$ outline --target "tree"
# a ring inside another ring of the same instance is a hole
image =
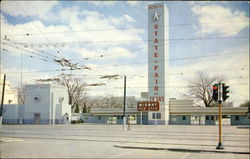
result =
[[[56,83],[67,87],[69,99],[69,103],[72,107],[73,111],[76,107],[78,103],[78,108],[80,104],[81,105],[82,105],[86,97],[86,83],[81,80],[83,79],[77,78],[73,78],[69,76],[64,76],[55,81]]]
[[[17,87],[16,89],[18,97],[18,104],[24,104],[25,97],[24,94],[24,90],[25,86],[21,87],[23,88]]]
[[[79,104],[78,103],[76,104],[75,113],[79,113]]]
[[[213,84],[220,82],[218,81],[222,82],[223,81],[223,77],[219,76],[213,76],[211,77],[206,74],[207,73],[202,72],[198,72],[194,78],[190,81],[189,82],[189,95],[196,98],[200,100],[204,103],[205,107],[209,107],[213,106],[211,105],[213,100],[212,99],[212,88]]]
[[[102,99],[103,103],[107,103],[105,104],[106,106],[106,108],[122,108],[121,98],[119,97],[114,97],[113,95],[109,94],[107,94],[106,97],[105,97]]]
[[[250,107],[250,100],[249,100],[245,102],[240,105],[240,107]]]
[[[88,112],[87,109],[86,102],[84,102],[84,106],[82,112],[83,113],[87,113]]]

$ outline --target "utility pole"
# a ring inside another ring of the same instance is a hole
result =
[[[22,61],[22,53],[21,55],[21,75],[20,80],[21,78],[20,82],[20,86],[22,90],[22,66],[23,68],[22,64],[23,66]]]
[[[218,94],[219,96],[218,104],[219,102],[218,106],[219,110],[219,142],[217,147],[215,148],[218,149],[224,149],[224,148],[222,144],[222,113],[221,108],[222,110],[221,106],[222,108],[222,95],[221,84],[219,81],[219,88],[218,86],[219,92]]]
[[[22,61],[22,53],[21,55],[21,70],[20,77],[21,75],[20,80],[20,98],[21,102],[23,98],[23,88],[22,85],[23,87],[22,80],[22,66],[23,68],[22,64],[23,66]],[[24,103],[22,103],[22,104],[23,104]]]
[[[5,89],[5,85],[6,75],[4,74],[3,86],[2,93],[1,107],[0,110],[0,129],[2,124],[3,108],[4,99]]]
[[[123,130],[126,130],[126,76],[124,76],[124,97],[123,110]]]

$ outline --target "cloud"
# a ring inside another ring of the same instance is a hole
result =
[[[89,50],[84,48],[78,49],[77,52],[78,53],[84,58],[90,58],[102,57],[106,59],[104,60],[110,59],[114,60],[120,58],[133,58],[136,56],[133,54],[128,49],[121,47],[110,47],[106,49],[102,49],[92,50],[94,49]]]
[[[115,26],[119,26],[123,24],[124,25],[128,24],[126,23],[131,23],[136,21],[130,16],[126,14],[120,17],[109,16],[108,18],[112,24],[117,25]]]
[[[23,85],[27,84],[31,84],[38,83],[40,83],[34,80],[36,79],[43,79],[50,78],[51,76],[51,75],[45,72],[35,72],[38,70],[23,68],[22,70],[23,74],[22,77],[22,81]],[[6,80],[11,83],[11,85],[13,88],[18,87],[20,87],[21,77],[21,71],[19,67],[19,69],[13,68],[9,69],[3,69],[2,72],[6,74]]]
[[[106,17],[98,12],[94,11],[88,11],[86,10],[80,11],[79,7],[73,6],[74,7],[65,8],[59,11],[57,18],[65,24],[59,25],[49,25],[45,26],[43,22],[38,20],[31,22],[20,24],[13,25],[8,23],[3,15],[1,13],[1,35],[17,34],[24,33],[22,34],[31,33],[40,33],[40,35],[26,37],[20,36],[16,36],[15,40],[25,42],[48,43],[48,38],[50,42],[71,42],[94,41],[125,41],[123,40],[131,41],[135,41],[142,42],[142,38],[138,35],[144,31],[141,29],[134,29],[122,30],[118,28],[123,27],[130,24],[135,21],[133,18],[126,14],[121,17],[116,17],[112,16]],[[95,46],[117,45],[122,44],[117,42],[111,43],[91,43]],[[48,33],[52,33],[54,32],[61,32],[61,34],[45,34]],[[73,31],[78,31],[74,32],[65,34],[63,32]],[[94,31],[87,31],[92,30]],[[87,44],[90,45],[90,43]]]
[[[202,5],[204,6],[198,5],[194,5],[192,8],[192,12],[196,15],[199,22],[200,28],[201,29],[197,32],[200,34],[215,33],[222,33],[226,36],[233,36],[238,34],[241,30],[246,28],[249,27],[249,19],[244,11],[232,11],[231,9],[216,5]]]
[[[132,6],[135,6],[139,4],[139,1],[127,1],[128,4]]]
[[[147,87],[147,77],[143,76],[143,77],[139,76],[141,73],[146,71],[147,69],[147,65],[145,64],[141,64],[143,65],[129,65],[109,66],[97,66],[99,65],[91,66],[97,71],[96,73],[97,77],[101,77],[97,75],[99,74],[106,75],[112,75],[116,74],[120,75],[120,79],[116,80],[99,79],[98,82],[102,82],[106,83],[106,86],[91,88],[88,92],[89,94],[94,96],[98,95],[102,96],[108,93],[113,95],[116,96],[123,96],[124,84],[124,75],[126,75],[127,79],[127,96],[133,96],[140,97],[140,93],[143,92],[147,92],[148,88]]]
[[[58,4],[58,1],[45,1],[47,2],[41,1],[2,1],[1,4],[1,10],[5,13],[12,16],[19,16],[19,15],[24,17],[29,16],[37,16],[41,18],[45,18],[54,6]]]
[[[117,1],[92,1],[89,3],[91,3],[97,6],[109,6],[113,5],[117,3]]]
[[[135,20],[130,16],[126,14],[122,16],[126,19],[127,22],[135,22]]]

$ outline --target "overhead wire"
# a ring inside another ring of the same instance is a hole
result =
[[[38,54],[42,53],[40,54],[45,54],[46,55],[54,58],[58,56],[56,55],[54,55],[45,51],[39,50],[33,47],[28,47],[25,45],[21,45],[23,48],[28,49],[34,50],[35,51],[40,53]],[[8,39],[3,39],[7,42],[6,43],[2,43],[3,45],[7,43],[10,44],[11,43],[13,45],[18,45],[18,46],[21,44],[16,41]]]
[[[29,54],[22,53],[15,51],[17,50],[12,50],[10,53],[8,48],[8,51],[7,49],[3,49],[3,51],[5,51],[11,54],[13,54],[14,51],[16,55],[17,54],[22,55],[29,57],[30,58],[36,59],[42,61],[49,62],[50,63],[54,63],[54,62],[47,59],[46,59],[39,57],[33,56]]]
[[[27,18],[31,20],[32,24],[36,27],[36,29],[40,30],[39,31],[50,44],[51,42],[42,31],[33,21],[29,16],[27,16],[26,12],[24,10],[21,6],[22,5],[19,5],[20,4],[16,1],[15,3],[17,4],[21,10],[26,16]],[[61,51],[60,49],[61,53],[63,53],[62,49]]]
[[[178,58],[166,60],[158,60],[161,61],[175,61],[189,59],[202,58],[211,57],[222,56],[226,56],[234,54],[241,54],[246,52],[248,51],[239,51],[237,52],[233,52],[221,54],[216,54],[204,56],[198,56],[188,57]],[[93,67],[94,68],[98,67],[102,67],[103,69],[103,67],[118,66],[130,65],[137,64],[148,63],[148,61],[142,61],[144,62],[128,63],[123,64],[107,65],[101,65]],[[77,70],[81,70],[81,68],[77,68],[79,69],[74,69],[71,71]],[[70,70],[72,69],[63,69],[65,71]],[[49,72],[54,70],[48,70]],[[155,61],[151,61],[149,62],[153,62]],[[61,68],[60,72],[62,70]],[[54,71],[59,71],[57,70],[56,70]],[[30,73],[32,73],[31,71]]]
[[[101,55],[97,57],[103,57],[106,56],[104,57],[112,55],[116,55],[118,53],[110,53],[112,54],[105,55],[101,54]],[[147,47],[142,47],[144,48],[140,48],[132,49],[135,51],[140,50],[145,48]],[[215,38],[217,39],[221,39],[230,38],[228,37],[224,37],[220,38]],[[87,57],[83,59],[88,60],[91,59],[89,58],[91,57]],[[194,38],[190,38],[190,39],[187,40],[194,40],[196,39]],[[236,38],[243,38],[243,37],[233,37]],[[205,38],[208,39],[216,39],[214,38]],[[198,39],[195,40],[203,40],[200,38]],[[98,58],[96,57],[92,57],[92,59],[94,58]],[[81,62],[82,61],[78,62],[81,63]],[[245,38],[247,37],[244,37],[244,39]],[[181,40],[180,38],[179,40]],[[184,40],[183,38],[182,40]],[[152,45],[151,47],[153,47]]]
[[[176,58],[167,60],[158,60],[158,62],[165,61],[175,61],[187,59],[201,58],[208,57],[224,56],[225,55],[240,54],[247,52],[248,54],[248,51],[240,51],[238,52],[229,53],[225,54],[227,53],[221,54],[216,54],[203,56],[191,57]],[[155,60],[149,61],[148,60],[144,61],[131,63],[115,64],[111,65],[100,65],[93,67],[95,68],[100,67],[104,68],[103,67],[121,66],[128,65],[134,65],[148,63],[148,62],[153,63],[155,62]]]
[[[216,40],[225,39],[245,39],[250,37],[248,36],[242,36],[234,37],[230,37],[224,36],[226,37],[203,37],[185,38],[178,38],[162,39],[158,39],[159,42],[165,42],[163,43],[170,42],[188,41],[203,40],[211,40],[218,39]],[[156,39],[150,40],[145,39],[142,39],[138,40],[117,40],[113,41],[109,40],[108,42],[108,40],[90,41],[81,41],[63,42],[53,42],[58,44],[61,43],[66,45],[71,44],[77,44],[77,42],[80,46],[80,44],[95,43],[126,43],[130,43],[143,42],[141,41],[148,42],[153,41]],[[44,43],[44,45],[53,45],[53,43],[49,42],[51,43]],[[34,45],[38,45],[41,43],[32,43]],[[28,45],[28,43],[22,43],[27,45]],[[31,42],[30,44],[31,46]]]
[[[49,60],[53,60],[53,58],[46,56],[42,54],[36,53],[34,51],[28,50],[24,48],[19,48],[21,47],[15,46],[7,43],[3,44],[6,45],[15,49],[17,49],[25,52],[31,54],[33,54],[33,56],[37,56],[48,59]]]
[[[75,33],[82,32],[93,32],[97,31],[100,32],[98,31],[120,30],[129,30],[133,29],[148,28],[148,26],[139,26],[135,27],[126,27],[110,28],[94,29],[86,29],[78,30],[64,31],[54,32],[32,33],[27,33],[11,34],[7,34],[7,36],[29,36],[33,35],[50,34],[59,34],[72,33],[77,32]],[[247,22],[242,20],[243,21],[225,21],[211,22],[199,23],[202,24],[209,24],[213,25],[221,23],[225,23],[242,22]],[[170,27],[175,26],[179,27],[177,26],[188,26],[197,25],[193,23],[194,24],[189,23],[191,24],[185,23],[187,24],[175,24],[163,25],[159,25],[165,27],[169,26]]]

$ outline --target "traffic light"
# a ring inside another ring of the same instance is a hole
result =
[[[222,97],[223,101],[227,101],[225,100],[230,96],[226,95],[230,92],[227,90],[229,87],[230,86],[226,86],[224,83],[222,86]]]
[[[212,98],[214,101],[218,101],[218,84],[214,84],[212,90],[213,88],[213,94]]]

